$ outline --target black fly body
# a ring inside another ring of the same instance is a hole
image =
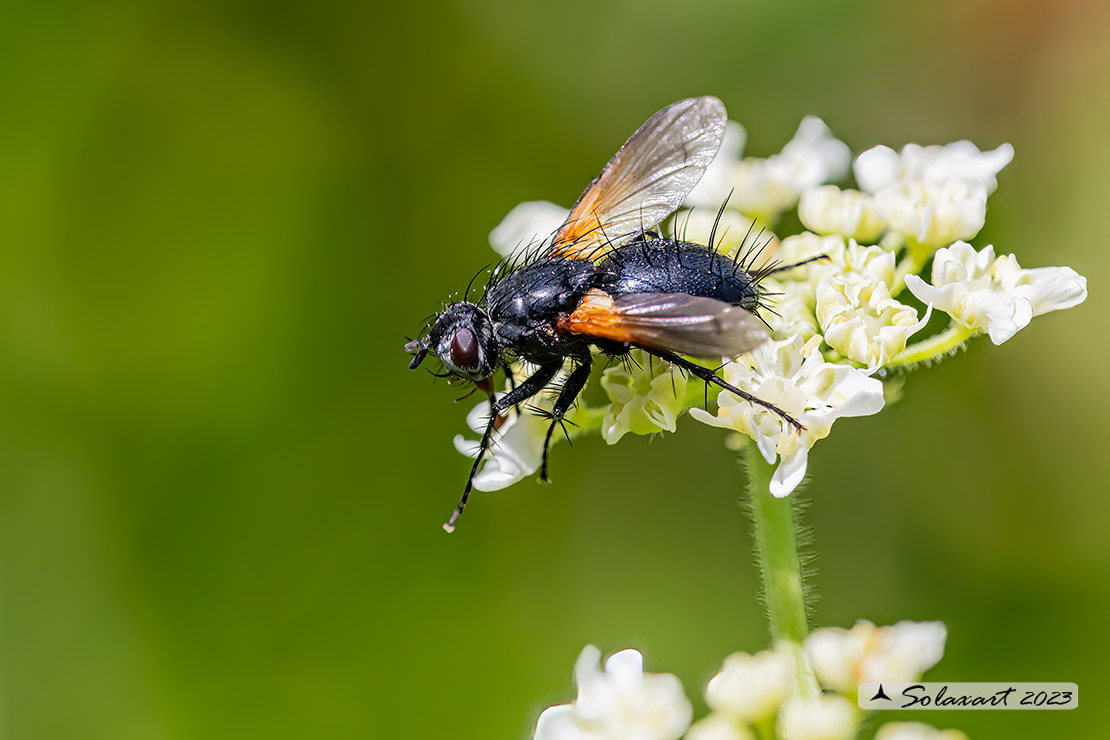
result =
[[[465,505],[475,476],[506,414],[548,388],[554,396],[544,448],[541,476],[546,478],[548,447],[557,424],[569,438],[564,418],[589,379],[594,349],[627,362],[634,347],[704,381],[772,412],[800,432],[804,427],[783,410],[722,380],[715,371],[687,359],[733,357],[752,351],[770,338],[759,314],[769,293],[759,283],[769,275],[799,266],[772,263],[755,270],[754,264],[770,240],[759,246],[762,231],[745,252],[751,231],[731,258],[713,248],[723,206],[712,229],[709,247],[662,236],[652,229],[677,209],[717,154],[727,119],[724,107],[715,97],[685,99],[658,112],[633,134],[581,196],[565,222],[548,240],[522,248],[490,269],[482,297],[471,303],[469,284],[462,300],[446,305],[420,337],[404,346],[414,356],[409,366],[416,369],[430,352],[442,362],[447,375],[470,382],[487,394],[492,408],[461,499],[444,528],[451,532]],[[514,384],[510,362],[523,359],[533,370],[526,379]],[[492,378],[499,369],[509,377],[510,391],[497,397]],[[563,378],[551,387],[565,367]]]

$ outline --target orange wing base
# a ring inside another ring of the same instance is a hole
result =
[[[592,289],[585,296],[573,312],[557,321],[557,328],[562,331],[586,335],[623,342],[631,342],[636,341],[632,331],[626,326],[622,325],[622,317],[616,308],[613,298],[601,290]]]

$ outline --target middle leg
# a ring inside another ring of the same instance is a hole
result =
[[[562,387],[554,405],[551,416],[551,423],[546,434],[543,452],[540,479],[547,482],[548,456],[551,437],[556,424],[563,424],[563,417],[567,413],[577,397],[588,382],[591,366],[590,356],[586,355],[572,372]]]

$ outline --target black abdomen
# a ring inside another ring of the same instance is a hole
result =
[[[611,252],[598,266],[596,286],[613,296],[637,293],[681,293],[712,298],[753,311],[758,308],[760,292],[749,274],[730,258],[707,247],[663,238],[634,241]]]

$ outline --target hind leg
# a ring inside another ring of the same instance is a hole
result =
[[[774,405],[742,390],[728,383],[716,375],[714,371],[696,364],[685,358],[670,351],[644,347],[644,351],[679,366],[707,383],[711,383],[731,392],[746,401],[758,405],[771,411],[793,426],[797,432],[805,431],[805,427],[798,421],[781,409]]]

